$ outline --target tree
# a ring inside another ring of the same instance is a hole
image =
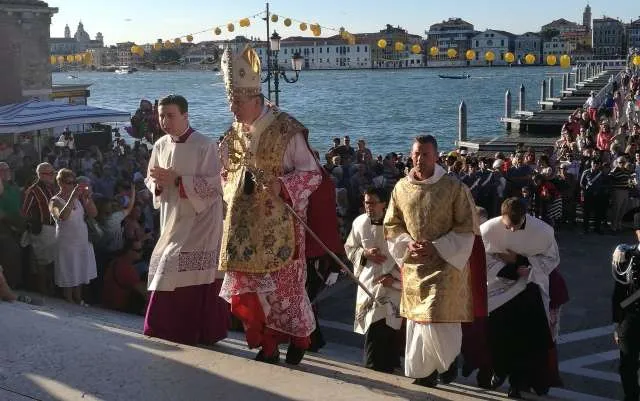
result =
[[[152,52],[151,58],[152,62],[157,63],[171,63],[176,62],[181,58],[180,54],[176,50],[172,49],[160,49],[162,50]]]
[[[541,31],[541,36],[543,40],[543,42],[551,41],[552,38],[558,36],[561,32],[557,29],[552,28],[548,28]]]

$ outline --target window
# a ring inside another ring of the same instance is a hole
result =
[[[324,49],[320,48],[319,49],[319,53],[322,54],[322,50]]]
[[[479,42],[477,39],[475,42],[475,47],[479,47]]]
[[[356,50],[359,54],[360,50],[360,46],[357,46],[356,49]]]
[[[365,45],[364,48],[364,52],[367,53],[368,51],[368,46]]]
[[[284,52],[285,56],[287,54],[287,50],[285,47]]]
[[[504,47],[504,40],[501,40],[501,47]]]

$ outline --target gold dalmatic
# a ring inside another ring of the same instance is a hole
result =
[[[224,187],[224,198],[227,205],[227,211],[224,223],[220,263],[220,270],[253,273],[264,273],[276,271],[292,261],[295,255],[296,249],[294,220],[284,204],[263,188],[262,184],[268,184],[284,174],[283,167],[284,154],[293,135],[302,131],[304,127],[294,119],[272,107],[258,122],[253,131],[243,130],[242,124],[234,123],[224,139],[228,149],[227,181]],[[258,171],[260,175],[260,182],[253,182]]]
[[[434,184],[422,185],[412,183],[407,177],[400,180],[394,189],[385,220],[385,235],[389,240],[407,232],[414,240],[425,241],[433,241],[452,231],[458,233],[473,233],[473,212],[462,184],[457,180],[445,175]],[[402,275],[403,285],[400,312],[402,316],[414,321],[429,323],[465,322],[473,320],[472,302],[469,270],[468,265],[461,271],[448,263],[436,253],[429,257],[413,258],[407,255],[402,266]]]

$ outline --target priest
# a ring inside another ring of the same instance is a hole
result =
[[[151,256],[148,277],[148,288],[151,293],[144,324],[144,334],[190,345],[201,344],[211,344],[226,338],[230,317],[228,304],[218,296],[222,281],[217,269],[222,230],[223,207],[218,148],[214,140],[196,131],[189,124],[187,99],[178,95],[171,95],[159,100],[159,123],[166,134],[155,142],[149,163],[146,184],[153,195],[153,206],[160,210],[160,237]]]
[[[537,394],[547,394],[549,385],[549,352],[554,348],[549,323],[549,275],[560,264],[559,252],[552,227],[527,213],[522,202],[516,197],[506,199],[501,206],[501,215],[486,222],[480,227],[486,253],[489,322],[489,338],[494,372],[493,387],[498,387],[508,376],[510,386],[508,392],[509,398],[521,398],[521,392],[533,387]]]
[[[473,321],[472,299],[468,263],[474,242],[473,223],[474,206],[465,185],[458,180],[447,175],[444,169],[437,164],[438,155],[436,139],[429,134],[415,138],[411,155],[415,167],[394,188],[384,222],[385,232],[391,254],[401,268],[403,280],[400,314],[407,319],[407,327],[405,357],[405,375],[416,379],[414,383],[429,387],[437,386],[439,372],[444,374],[440,378],[443,383],[449,383],[456,375],[457,367],[454,362],[461,349],[462,334],[461,323]]]
[[[382,224],[389,196],[385,188],[368,188],[364,194],[364,204],[365,212],[354,220],[351,231],[344,246],[348,257],[354,267],[354,274],[369,290],[377,298],[384,301],[378,304],[366,294],[362,288],[358,288],[356,299],[356,313],[354,331],[365,336],[365,367],[381,372],[392,373],[395,367],[400,365],[400,352],[395,346],[398,333],[402,325],[402,319],[399,314],[401,279],[399,267],[389,253],[383,230]]]
[[[247,342],[250,348],[260,348],[255,360],[271,363],[279,363],[278,344],[289,343],[285,362],[292,364],[299,364],[311,342],[309,336],[315,329],[314,314],[306,292],[305,229],[297,219],[306,219],[309,199],[322,182],[321,167],[307,144],[307,129],[291,116],[265,101],[261,93],[261,61],[254,49],[248,46],[234,54],[228,47],[223,54],[222,65],[228,100],[235,119],[221,144],[224,183],[224,199],[227,205],[221,250],[220,269],[226,272],[221,294],[231,305],[231,312],[243,322]],[[293,208],[297,218],[286,206]]]

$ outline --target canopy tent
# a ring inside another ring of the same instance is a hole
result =
[[[15,134],[64,126],[84,124],[118,122],[129,122],[131,114],[122,111],[79,105],[50,101],[41,101],[34,99],[22,103],[0,106],[0,134]]]

